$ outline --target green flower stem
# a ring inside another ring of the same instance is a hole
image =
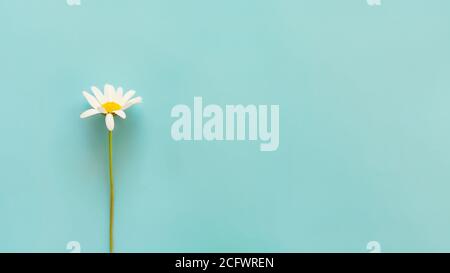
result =
[[[109,249],[110,253],[114,253],[114,240],[113,236],[114,220],[114,186],[113,171],[112,150],[112,131],[109,131],[109,166],[110,186],[110,213],[109,234]]]

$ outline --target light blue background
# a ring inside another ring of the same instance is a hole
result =
[[[80,120],[78,115],[89,106],[80,93],[92,85],[114,84],[137,90],[145,103],[129,110],[127,121],[118,121],[115,132],[116,220],[116,250],[123,252],[258,252],[337,251],[366,252],[367,241],[379,240],[383,251],[450,251],[450,0],[383,0],[380,7],[369,7],[364,0],[252,0],[113,0],[81,0],[81,7],[69,7],[64,0],[0,0],[0,84],[1,88],[0,181],[0,251],[64,252],[68,241],[80,241],[83,252],[106,252],[108,245],[108,209],[107,134],[102,117]],[[257,142],[174,142],[170,135],[170,108],[179,103],[192,105],[194,96],[203,96],[204,104],[280,104],[280,146],[277,152],[262,153]]]

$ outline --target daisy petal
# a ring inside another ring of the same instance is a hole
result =
[[[108,102],[115,101],[115,90],[113,86],[109,84],[106,84],[104,87],[104,91],[106,99]]]
[[[97,87],[93,86],[92,85],[91,89],[97,99],[100,104],[104,104],[106,101],[105,102],[105,97],[101,91]]]
[[[108,130],[111,131],[115,130],[114,129],[114,119],[112,114],[107,114],[105,118],[105,122]]]
[[[91,106],[96,109],[96,108],[100,107],[100,105],[96,98],[87,92],[85,91],[83,91],[83,95]]]
[[[134,98],[128,101],[125,105],[122,110],[126,110],[127,109],[133,105],[135,104],[142,103],[142,99],[141,97],[138,97]]]
[[[123,119],[126,119],[126,113],[122,110],[116,110],[118,111],[114,111],[114,113]]]
[[[81,114],[80,117],[81,118],[83,119],[100,113],[99,112],[97,109],[90,109],[86,111]]]
[[[116,95],[116,99],[120,102],[123,96],[123,89],[122,87],[118,87],[117,90]]]
[[[124,96],[123,96],[121,101],[124,106],[128,101],[129,100],[134,96],[136,92],[133,90],[128,90],[130,91],[126,92]]]

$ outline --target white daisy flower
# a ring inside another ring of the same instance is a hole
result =
[[[104,88],[104,94],[97,87],[93,86],[91,89],[95,96],[94,96],[87,92],[83,91],[84,96],[92,108],[84,112],[80,116],[80,118],[86,118],[98,114],[104,114],[105,118],[106,126],[109,131],[113,131],[114,127],[114,116],[116,115],[124,119],[126,118],[125,110],[134,105],[143,102],[141,97],[132,97],[136,94],[134,90],[129,91],[124,94],[123,90],[120,86],[116,91],[112,85],[106,84]]]

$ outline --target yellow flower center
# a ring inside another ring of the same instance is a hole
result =
[[[121,105],[118,104],[114,102],[107,102],[102,105],[102,106],[107,113],[111,113],[115,111],[120,110],[122,108]]]

